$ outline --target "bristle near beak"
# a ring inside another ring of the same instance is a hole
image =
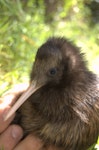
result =
[[[32,82],[32,83],[29,87],[27,91],[24,93],[23,94],[16,102],[9,111],[7,115],[6,115],[4,119],[5,121],[11,117],[11,114],[12,116],[14,112],[15,114],[15,112],[27,99],[37,90],[42,86],[36,86],[36,82]]]

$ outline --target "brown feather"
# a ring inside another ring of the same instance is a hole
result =
[[[19,124],[23,127],[25,135],[32,133],[34,134],[43,140],[45,144],[51,145],[55,145],[57,147],[62,148],[62,150],[85,150],[97,141],[98,136],[99,132],[99,89],[98,87],[99,81],[98,77],[87,69],[86,64],[84,60],[84,56],[77,47],[76,47],[70,42],[64,38],[51,38],[41,46],[38,50],[34,64],[31,72],[30,83],[36,79],[38,84],[45,83],[44,85],[28,98],[28,100],[22,105],[18,111],[21,115],[21,118]]]

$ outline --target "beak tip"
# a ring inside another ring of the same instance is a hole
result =
[[[13,109],[10,109],[6,115],[4,117],[4,121],[6,121],[15,113]]]
[[[9,118],[10,117],[8,113],[5,117],[4,115],[4,121],[7,121]]]
[[[4,121],[8,120],[15,112],[27,99],[28,97],[38,89],[42,86],[35,88],[36,87],[35,82],[33,87],[33,85],[31,86],[30,87],[27,91],[28,92],[23,93],[23,94],[17,101],[13,107],[8,111],[7,115],[4,116]]]

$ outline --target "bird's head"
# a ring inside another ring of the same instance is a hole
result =
[[[55,85],[56,86],[60,85],[65,84],[68,79],[69,81],[72,76],[73,78],[73,75],[84,70],[86,70],[85,62],[83,60],[83,56],[80,52],[78,48],[73,45],[72,44],[72,43],[68,41],[64,38],[51,38],[46,42],[38,49],[31,73],[31,78],[30,76],[31,82],[33,82],[35,81],[37,86],[39,86],[49,84],[53,86]]]
[[[9,112],[6,118],[6,119],[14,113],[34,92],[40,88],[45,85],[57,86],[61,85],[64,86],[64,85],[68,80],[68,83],[71,82],[73,76],[72,75],[76,73],[76,76],[78,72],[84,70],[86,67],[81,55],[79,49],[72,45],[71,42],[68,41],[64,38],[50,38],[38,49],[33,67],[31,73],[30,81],[30,85],[27,91],[22,95]]]

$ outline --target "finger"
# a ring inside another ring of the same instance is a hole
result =
[[[13,150],[17,143],[19,142],[23,135],[23,131],[22,131],[21,127],[20,127],[16,125],[11,125],[11,127],[10,125],[8,129],[7,127],[7,130],[3,132],[0,136],[0,149],[9,150]]]
[[[2,133],[8,126],[14,118],[15,116],[15,114],[12,115],[8,120],[4,121],[4,119],[6,115],[10,108],[9,106],[7,107],[3,110],[0,110],[0,133]]]
[[[5,108],[7,106],[12,104],[13,102],[13,100],[14,102],[16,98],[16,94],[14,93],[11,93],[7,94],[1,97],[0,100],[0,109]]]
[[[14,87],[3,94],[3,96],[5,96],[11,93],[15,93],[18,94],[19,92],[23,92],[28,88],[29,84],[30,83],[21,83],[14,85]]]
[[[59,148],[51,145],[47,147],[47,150],[62,150],[62,148]]]
[[[1,96],[3,97],[1,98],[0,99],[4,101],[3,102],[7,103],[7,105],[13,105],[17,99],[18,99],[21,94],[21,93],[26,92],[24,91],[28,88],[29,84],[27,83],[19,83],[21,84],[16,84],[13,88],[9,90]]]
[[[22,142],[20,142],[18,146],[16,146],[14,150],[40,150],[42,148],[43,144],[41,140],[31,135],[27,136]]]

